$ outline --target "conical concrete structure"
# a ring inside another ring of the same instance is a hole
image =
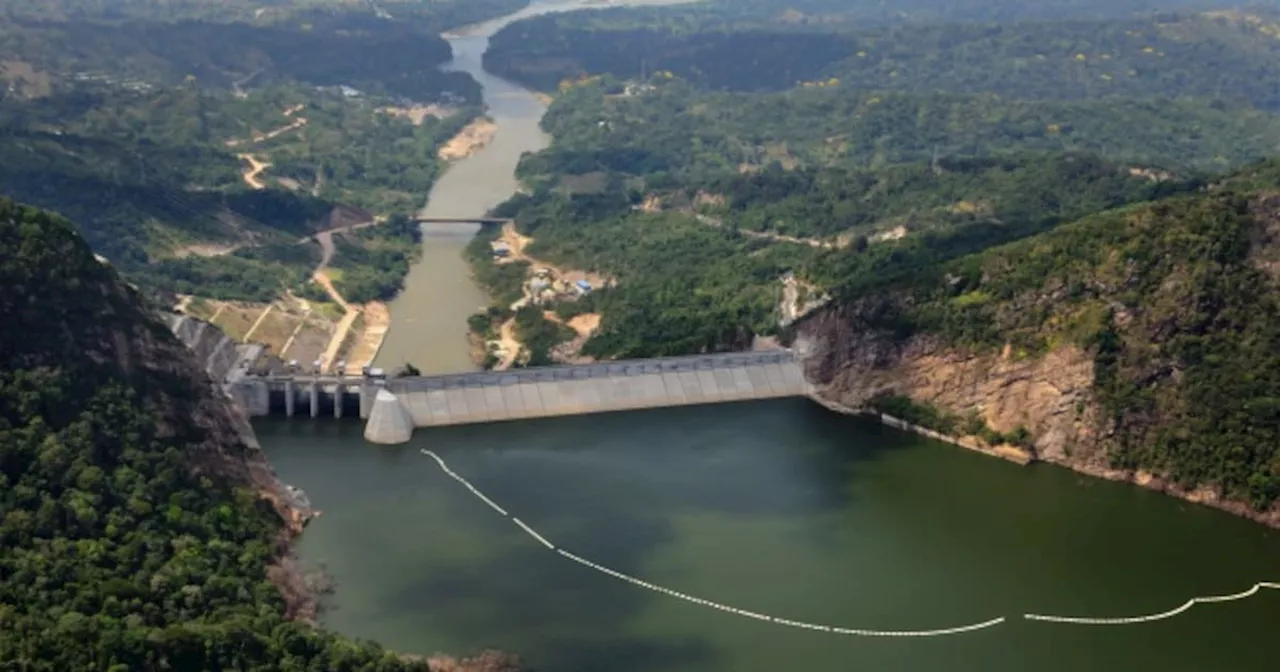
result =
[[[411,418],[394,394],[385,389],[378,389],[365,429],[364,436],[368,442],[391,445],[404,443],[410,440],[414,426]]]

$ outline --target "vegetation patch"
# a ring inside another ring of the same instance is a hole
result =
[[[280,555],[283,519],[266,498],[277,489],[260,454],[239,441],[228,408],[214,398],[189,354],[109,268],[98,263],[68,221],[0,199],[0,280],[11,300],[0,305],[0,447],[0,531],[1,619],[0,665],[31,670],[110,669],[343,669],[428,670],[427,662],[407,662],[369,642],[352,642],[286,617],[286,602],[268,574]]]

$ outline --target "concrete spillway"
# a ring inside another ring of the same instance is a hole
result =
[[[332,415],[340,417],[345,406],[369,421],[365,438],[376,443],[400,443],[408,440],[397,407],[410,427],[427,427],[750,400],[809,395],[810,390],[795,354],[789,350],[626,361],[463,374],[385,379],[329,376],[247,376],[233,383],[233,393],[254,416],[282,411],[287,415]]]

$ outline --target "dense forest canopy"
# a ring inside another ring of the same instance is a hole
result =
[[[600,180],[600,189],[579,193],[549,187],[505,203],[498,214],[513,216],[520,230],[535,240],[529,251],[535,258],[616,278],[618,286],[600,290],[570,310],[602,314],[602,330],[583,347],[588,355],[625,358],[744,348],[754,335],[776,332],[782,277],[792,272],[823,287],[838,287],[854,278],[889,278],[892,264],[904,274],[994,244],[1025,237],[1095,211],[1199,188],[1200,180],[1158,179],[1091,155],[1032,155],[993,159],[951,159],[863,171],[834,167],[786,171],[776,166],[757,173],[729,174],[640,193],[617,176]]]
[[[187,85],[135,91],[107,84],[85,85],[71,91],[34,99],[12,98],[0,102],[0,130],[8,140],[0,145],[0,191],[72,217],[92,245],[136,281],[151,287],[228,299],[269,300],[307,278],[319,259],[316,246],[299,245],[299,239],[324,226],[338,202],[363,207],[376,214],[406,213],[417,207],[442,168],[437,149],[477,113],[469,108],[444,118],[428,115],[418,124],[382,110],[395,101],[364,95],[354,98],[335,91],[283,86],[258,89],[243,97]],[[245,181],[245,150],[272,166],[259,178],[265,188],[253,189]],[[380,281],[397,285],[407,269],[387,268]],[[224,256],[208,258],[186,253],[201,246],[224,250]],[[281,128],[286,131],[255,143],[249,140]],[[306,126],[289,127],[300,118]]]
[[[678,21],[645,21],[642,16],[622,11],[548,15],[511,24],[495,36],[485,64],[498,72],[541,89],[554,90],[564,79],[604,74],[631,80],[666,70],[703,88],[744,91],[787,89],[800,84],[911,92],[989,93],[1024,99],[1085,99],[1109,96],[1216,97],[1274,110],[1280,106],[1280,15],[1228,11],[1188,15],[1165,15],[1122,20],[1080,20],[1002,24],[969,23],[913,24],[871,28],[862,23],[803,25],[773,22],[741,27],[711,18],[688,25]]]
[[[1211,484],[1262,509],[1280,497],[1280,426],[1275,423],[1280,402],[1280,293],[1275,273],[1280,222],[1280,164],[1274,161],[1246,169],[1202,193],[1165,199],[1152,204],[1104,212],[1012,244],[996,247],[946,263],[920,267],[892,288],[871,292],[865,282],[852,294],[866,310],[860,315],[866,329],[904,338],[923,333],[965,349],[990,351],[1010,347],[1020,356],[1035,356],[1069,343],[1095,353],[1094,392],[1103,411],[1113,465],[1128,469],[1147,469],[1170,475],[1184,485]]]
[[[1198,180],[1153,181],[1140,170],[1129,169],[1088,154],[1056,153],[1041,155],[1023,155],[994,159],[941,159],[932,162],[895,165],[881,170],[833,168],[808,168],[785,172],[775,165],[761,172],[722,176],[697,187],[700,191],[717,197],[699,210],[732,220],[735,228],[746,231],[767,231],[800,237],[868,236],[901,226],[915,232],[963,225],[982,220],[1015,221],[1063,220],[1130,202],[1149,200],[1163,194],[1194,188]]]
[[[583,24],[618,23],[621,16],[628,23],[654,25],[702,25],[714,22],[740,28],[782,23],[797,26],[834,26],[927,23],[997,22],[1004,23],[1045,20],[1121,18],[1154,13],[1189,12],[1238,7],[1244,4],[1260,9],[1276,9],[1276,0],[1242,3],[1237,0],[1042,0],[1038,2],[1022,2],[1018,0],[804,0],[702,0],[697,2],[649,6],[615,7],[575,13],[574,22]]]
[[[285,617],[285,603],[266,573],[278,556],[282,518],[262,496],[269,483],[254,480],[254,469],[270,474],[257,449],[245,446],[229,428],[229,406],[215,400],[189,353],[141,304],[110,268],[97,262],[67,220],[0,199],[0,347],[0,542],[5,550],[0,556],[0,667],[28,670],[246,669],[427,670],[427,663],[408,663],[372,644],[347,641]]]
[[[353,14],[376,15],[375,7],[398,20],[410,20],[442,31],[515,11],[528,4],[530,0],[380,0],[373,2],[366,0],[7,0],[0,9],[0,16],[11,18],[33,18],[43,20],[90,20],[100,22],[117,22],[129,20],[172,21],[191,19],[206,21],[253,23],[263,25],[335,14]]]
[[[346,85],[364,91],[426,101],[458,98],[473,103],[479,101],[479,86],[465,73],[439,71],[437,67],[451,59],[451,48],[433,29],[406,22],[377,20],[360,15],[326,16],[304,25],[264,26],[185,21],[171,23],[141,22],[107,25],[78,21],[54,23],[0,22],[0,47],[7,56],[3,75],[28,96],[41,95],[89,77],[172,85],[192,80],[199,87],[227,90],[283,83],[303,83],[318,86]]]
[[[604,79],[571,88],[558,97],[543,120],[543,126],[556,137],[551,149],[522,161],[522,175],[579,174],[603,170],[639,175],[661,174],[702,179],[712,175],[761,167],[775,161],[788,168],[798,165],[838,165],[873,168],[937,157],[992,156],[1030,151],[1089,151],[1117,160],[1181,170],[1221,170],[1280,151],[1280,115],[1213,102],[1154,99],[1107,98],[1082,101],[1024,101],[989,95],[907,94],[832,88],[802,88],[774,94],[706,93],[678,79],[656,78],[654,88],[631,95],[611,94],[623,88]]]

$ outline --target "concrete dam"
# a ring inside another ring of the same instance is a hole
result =
[[[524,419],[809,395],[810,390],[795,352],[788,350],[649,359],[444,375],[385,378],[360,376],[244,375],[225,382],[228,390],[252,416],[307,413],[311,416],[357,414],[367,420],[365,438],[373,443],[394,444],[409,441],[413,428]]]

